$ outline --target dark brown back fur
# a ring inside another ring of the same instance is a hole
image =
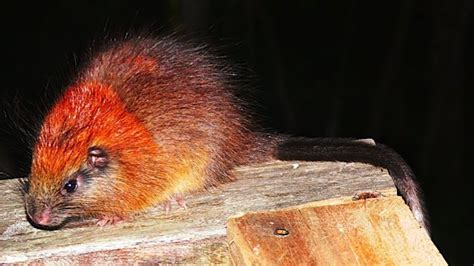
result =
[[[215,178],[228,178],[228,170],[234,166],[262,160],[270,155],[271,143],[265,144],[258,140],[261,136],[253,132],[253,126],[244,107],[234,95],[235,91],[228,68],[210,56],[202,49],[188,47],[170,38],[156,39],[139,38],[123,42],[116,43],[92,59],[91,63],[81,77],[81,82],[95,81],[112,87],[120,96],[130,112],[136,115],[154,135],[159,146],[170,156],[178,156],[185,160],[192,160],[194,156],[206,153],[210,155],[207,172],[211,184]]]

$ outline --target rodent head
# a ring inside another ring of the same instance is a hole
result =
[[[56,227],[61,225],[68,218],[72,216],[82,216],[84,213],[84,204],[93,197],[90,185],[101,179],[106,179],[115,173],[111,166],[110,158],[107,152],[104,148],[96,146],[92,146],[84,153],[82,162],[76,166],[65,170],[61,175],[49,178],[55,179],[46,186],[41,177],[34,175],[30,176],[30,181],[26,183],[25,194],[25,205],[28,216],[33,223],[42,227]],[[94,203],[89,201],[89,205]]]
[[[70,217],[76,217],[108,215],[118,215],[128,209],[138,209],[148,204],[151,192],[142,188],[161,187],[160,183],[155,184],[150,179],[159,164],[156,163],[157,153],[157,146],[152,135],[134,115],[130,113],[117,95],[110,87],[94,83],[81,83],[67,89],[62,97],[57,101],[44,120],[36,143],[33,150],[33,157],[30,175],[24,189],[25,208],[31,221],[41,227],[56,227],[61,225]]]

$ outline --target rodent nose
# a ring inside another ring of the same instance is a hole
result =
[[[34,222],[40,225],[49,225],[51,221],[51,210],[50,208],[46,208],[41,212],[34,214],[31,218]]]

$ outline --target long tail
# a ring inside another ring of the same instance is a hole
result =
[[[382,144],[376,143],[371,140],[359,140],[343,138],[302,138],[284,137],[278,142],[276,154],[277,159],[286,160],[321,161],[363,162],[388,169],[393,180],[400,193],[413,213],[416,220],[429,232],[429,224],[426,218],[425,211],[422,199],[422,194],[415,180],[415,175],[403,158],[392,149]]]

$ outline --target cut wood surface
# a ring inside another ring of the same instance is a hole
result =
[[[175,206],[169,215],[165,214],[162,207],[156,207],[130,221],[123,222],[112,226],[99,227],[92,221],[74,222],[57,231],[47,231],[35,229],[26,221],[22,200],[18,191],[17,180],[0,180],[0,190],[3,194],[0,200],[0,263],[30,262],[71,263],[137,262],[200,263],[230,263],[226,239],[226,225],[228,217],[248,212],[265,211],[288,208],[322,200],[325,204],[332,203],[349,202],[357,192],[377,191],[386,196],[396,195],[396,191],[387,171],[366,164],[329,162],[288,162],[274,161],[257,165],[241,167],[234,171],[239,180],[203,192],[188,196],[186,200],[189,208],[185,210]]]
[[[229,219],[228,226],[229,247],[232,255],[232,261],[237,265],[446,265],[445,261],[431,241],[425,230],[420,227],[401,198],[396,196],[388,196],[375,199],[359,200],[336,205],[320,206],[309,206],[282,211],[251,213]]]

